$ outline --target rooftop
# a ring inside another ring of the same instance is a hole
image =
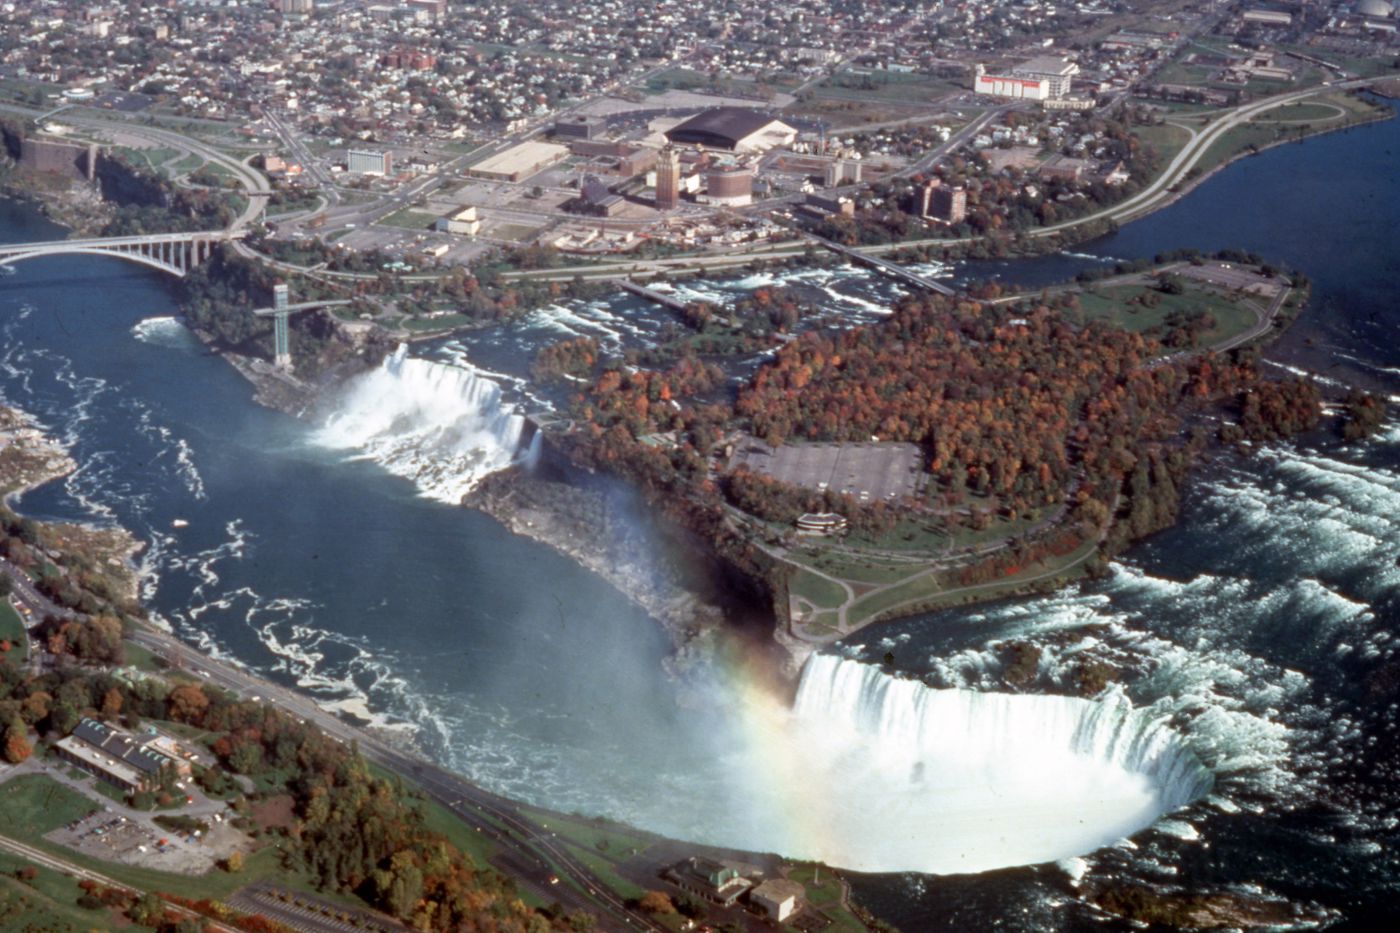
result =
[[[778,121],[771,115],[758,110],[735,107],[720,107],[700,113],[684,121],[667,132],[667,137],[674,141],[687,142],[728,141],[731,146]]]

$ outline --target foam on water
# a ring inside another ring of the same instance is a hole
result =
[[[140,341],[154,345],[175,348],[196,346],[194,338],[180,321],[175,316],[157,316],[141,320],[132,327],[132,334]]]
[[[503,400],[500,385],[466,363],[448,364],[409,357],[403,345],[377,369],[356,378],[346,390],[334,413],[314,436],[314,441],[325,447],[371,458],[393,473],[412,480],[424,496],[456,504],[483,476],[510,465],[518,456],[525,418]]]

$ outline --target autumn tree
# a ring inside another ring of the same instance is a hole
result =
[[[31,755],[32,748],[28,741],[28,732],[24,722],[16,715],[8,724],[5,731],[4,746],[4,756],[6,761],[12,764],[16,764],[25,760]]]

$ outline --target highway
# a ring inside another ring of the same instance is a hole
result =
[[[87,129],[119,133],[163,147],[172,148],[198,156],[227,170],[243,188],[248,201],[243,210],[226,228],[231,232],[241,231],[254,222],[266,207],[266,200],[271,191],[267,178],[259,171],[208,144],[177,132],[132,122],[122,122],[105,117],[81,113],[75,109],[64,112],[64,122]],[[0,106],[0,112],[9,112],[32,118],[41,115],[41,110],[5,104]]]

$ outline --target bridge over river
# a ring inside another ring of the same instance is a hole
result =
[[[61,240],[0,245],[0,264],[11,265],[26,260],[44,257],[79,254],[116,257],[141,264],[182,278],[191,270],[209,259],[218,244],[243,238],[244,232],[221,230],[132,236]]]

